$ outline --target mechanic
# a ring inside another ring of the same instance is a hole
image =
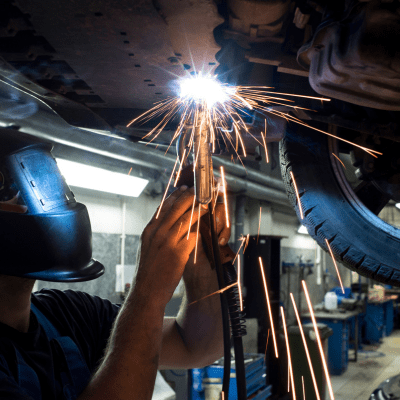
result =
[[[86,207],[76,201],[60,173],[50,151],[52,146],[19,132],[0,129],[0,138],[0,395],[1,399],[29,400],[76,399],[151,399],[153,391],[157,369],[203,367],[223,356],[222,327],[219,295],[194,302],[218,290],[216,274],[211,268],[203,246],[198,246],[197,263],[193,257],[197,230],[193,228],[187,241],[187,228],[190,222],[194,190],[182,185],[166,199],[158,218],[153,217],[142,233],[136,278],[122,307],[84,292],[68,290],[64,291],[45,289],[31,294],[35,279],[51,281],[82,281],[98,278],[105,268],[91,257],[91,229]],[[177,318],[164,318],[164,310],[182,276],[184,281],[186,295]],[[222,258],[225,263],[233,254],[226,244],[231,234],[225,223],[222,205],[217,204],[217,215]],[[197,222],[197,206],[192,221],[192,226]],[[201,208],[201,216],[207,213],[207,208]]]

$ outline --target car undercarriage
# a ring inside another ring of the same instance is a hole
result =
[[[243,134],[248,154],[243,160],[247,173],[231,161],[235,151],[221,142],[214,166],[224,165],[231,178],[227,177],[230,190],[268,201],[283,209],[288,209],[286,191],[292,206],[310,234],[325,251],[330,246],[336,258],[349,268],[378,281],[400,286],[399,248],[400,232],[398,227],[385,222],[385,215],[400,202],[400,49],[400,1],[228,0],[171,0],[114,1],[62,0],[58,1],[6,0],[0,4],[0,126],[53,140],[56,151],[92,165],[105,165],[114,170],[128,169],[134,163],[137,175],[149,177],[154,183],[149,190],[159,192],[169,177],[164,171],[166,161],[171,170],[176,157],[173,146],[164,156],[176,129],[177,119],[172,119],[153,143],[145,146],[149,139],[142,139],[159,122],[156,118],[141,125],[127,126],[130,121],[164,99],[175,96],[178,78],[204,73],[216,75],[226,85],[271,87],[274,92],[331,99],[326,102],[304,97],[293,98],[296,108],[272,102],[266,114],[250,113],[247,120],[251,135]],[[266,138],[272,149],[281,153],[267,170],[260,162],[263,157],[258,141],[266,119],[268,123]],[[300,125],[277,116],[275,112],[286,113],[304,124]],[[361,149],[361,146],[382,154],[377,157]],[[293,177],[296,177],[299,197],[295,195]],[[279,177],[280,163],[284,184]]]

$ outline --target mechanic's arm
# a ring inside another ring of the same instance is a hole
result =
[[[194,251],[192,253],[183,275],[185,287],[185,293],[180,311],[177,318],[166,318],[164,322],[162,349],[159,368],[164,369],[183,368],[181,369],[198,368],[208,365],[223,356],[223,336],[220,299],[219,294],[209,295],[219,290],[216,271],[212,269],[202,245],[199,242],[196,265],[194,262]],[[223,263],[232,259],[234,254],[227,245],[230,235],[230,228],[226,228],[224,205],[219,203],[216,208],[216,217],[219,236],[219,242],[221,246],[221,258]]]
[[[166,200],[157,220],[154,216],[143,232],[140,259],[136,281],[116,319],[103,362],[78,400],[96,400],[151,399],[160,355],[163,328],[164,310],[182,276],[184,269],[195,246],[196,234],[192,232],[186,241],[187,230],[181,228],[189,225],[194,192],[182,186]],[[198,207],[192,220],[197,221]],[[201,215],[208,211],[202,207]]]

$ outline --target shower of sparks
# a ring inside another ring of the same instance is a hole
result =
[[[317,399],[318,400],[320,400],[320,397],[317,383],[309,351],[306,339],[303,328],[298,310],[292,293],[290,293],[290,297],[293,305],[297,321],[300,331],[303,342],[304,347],[310,370],[313,383]]]
[[[164,202],[167,195],[168,190],[171,183],[172,178],[178,161],[179,159],[179,157],[177,157],[177,158],[174,165],[173,170],[172,172],[166,188],[161,202],[156,216],[156,219],[158,219],[160,213]]]
[[[222,182],[223,188],[224,201],[225,207],[226,221],[226,225],[229,229],[229,216],[228,209],[227,194],[227,190],[226,186],[224,170],[222,166],[220,168]]]
[[[291,170],[290,173],[292,180],[295,191],[296,196],[298,201],[298,205],[301,219],[302,221],[304,217],[303,213],[302,206],[298,190],[296,182],[293,174]]]
[[[334,264],[337,274],[340,283],[341,289],[343,294],[345,294],[345,292],[342,281],[338,267],[333,252],[329,243],[327,239],[325,239],[325,241],[329,250],[330,254]]]
[[[177,175],[175,180],[174,187],[176,187],[177,183],[179,180],[180,175],[182,168],[182,167],[184,163],[186,151],[187,149],[185,148],[183,153],[182,158],[180,161],[180,164]]]
[[[327,384],[331,400],[334,400],[334,395],[332,385],[330,378],[323,348],[316,320],[312,304],[310,298],[306,283],[303,279],[302,284],[310,314],[317,340],[318,345],[323,366]]]
[[[260,207],[259,223],[258,228],[257,241],[256,243],[258,244],[260,229],[261,223],[262,211],[262,207]]]
[[[237,278],[238,291],[239,295],[240,311],[243,312],[243,302],[241,284],[241,258],[239,255],[238,259],[238,263]]]
[[[193,199],[193,203],[192,206],[191,215],[189,223],[187,238],[188,241],[189,239],[191,228],[193,216],[195,205],[196,198],[194,195]]]
[[[236,286],[237,284],[237,282],[234,282],[234,283],[227,286],[204,297],[200,299],[194,301],[189,304],[189,306],[196,303],[201,301],[205,299],[214,295],[222,293],[232,287]]]
[[[287,121],[302,125],[357,147],[376,157],[382,153],[356,144],[319,129],[312,127],[287,112],[279,111],[273,107],[282,105],[298,109],[309,110],[306,108],[300,107],[287,97],[307,98],[324,101],[331,101],[327,98],[298,95],[270,91],[271,87],[259,86],[232,86],[218,82],[217,76],[197,74],[197,76],[179,80],[180,88],[179,96],[167,98],[157,103],[150,109],[131,121],[127,126],[137,123],[145,123],[153,119],[159,119],[152,130],[143,137],[151,142],[157,138],[170,121],[178,119],[177,127],[171,141],[170,145],[184,132],[190,131],[190,136],[188,142],[188,155],[194,145],[194,138],[205,131],[205,140],[212,145],[212,152],[215,152],[219,135],[226,146],[232,146],[240,162],[239,147],[241,147],[243,155],[246,156],[245,145],[240,132],[244,132],[253,137],[255,141],[265,149],[268,163],[268,156],[266,142],[266,134],[267,122],[264,115],[268,114],[283,118]],[[262,142],[250,132],[244,119],[244,115],[249,115],[250,111],[263,116],[265,121],[265,132],[261,134]]]
[[[341,164],[344,168],[345,170],[346,168],[346,166],[345,165],[336,154],[332,153],[332,154]]]
[[[129,176],[132,170],[132,167],[131,167],[128,173]]]
[[[303,400],[306,400],[305,393],[305,387],[304,380],[304,376],[300,377],[302,378],[302,382],[303,394]]]
[[[266,364],[266,359],[268,347],[269,342],[270,330],[271,329],[268,329],[267,338],[266,344],[265,355],[265,362]]]
[[[280,310],[281,308],[281,314],[283,326],[287,352],[288,360],[288,367],[290,378],[292,389],[293,400],[296,400],[296,395],[295,391],[294,378],[292,364],[290,348],[288,335],[287,331],[285,315],[283,307],[281,305]]]
[[[195,254],[194,255],[194,264],[196,264],[197,258],[197,253],[199,237],[200,218],[201,210],[201,204],[199,204],[198,213],[197,231],[196,236]]]
[[[264,269],[261,257],[259,257],[259,262],[263,281],[265,293],[267,304],[270,322],[273,340],[276,358],[278,358],[278,350],[276,338],[275,333],[273,318],[270,303],[267,285],[265,276]]]

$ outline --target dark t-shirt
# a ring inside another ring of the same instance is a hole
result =
[[[90,372],[94,373],[102,358],[116,316],[119,310],[119,305],[112,304],[110,301],[78,291],[69,290],[63,291],[52,289],[44,289],[32,294],[32,302],[49,320],[59,332],[61,336],[68,336],[74,341],[88,365]],[[27,333],[20,332],[0,322],[0,353],[4,356],[8,363],[10,371],[5,370],[0,363],[0,399],[19,400],[32,400],[17,386],[17,366],[12,344],[16,347],[27,364],[34,369],[40,382],[43,400],[58,400],[63,399],[62,389],[59,383],[59,366],[60,354],[57,346],[53,346],[46,338],[44,330],[38,323],[36,316],[31,312],[29,329]]]

